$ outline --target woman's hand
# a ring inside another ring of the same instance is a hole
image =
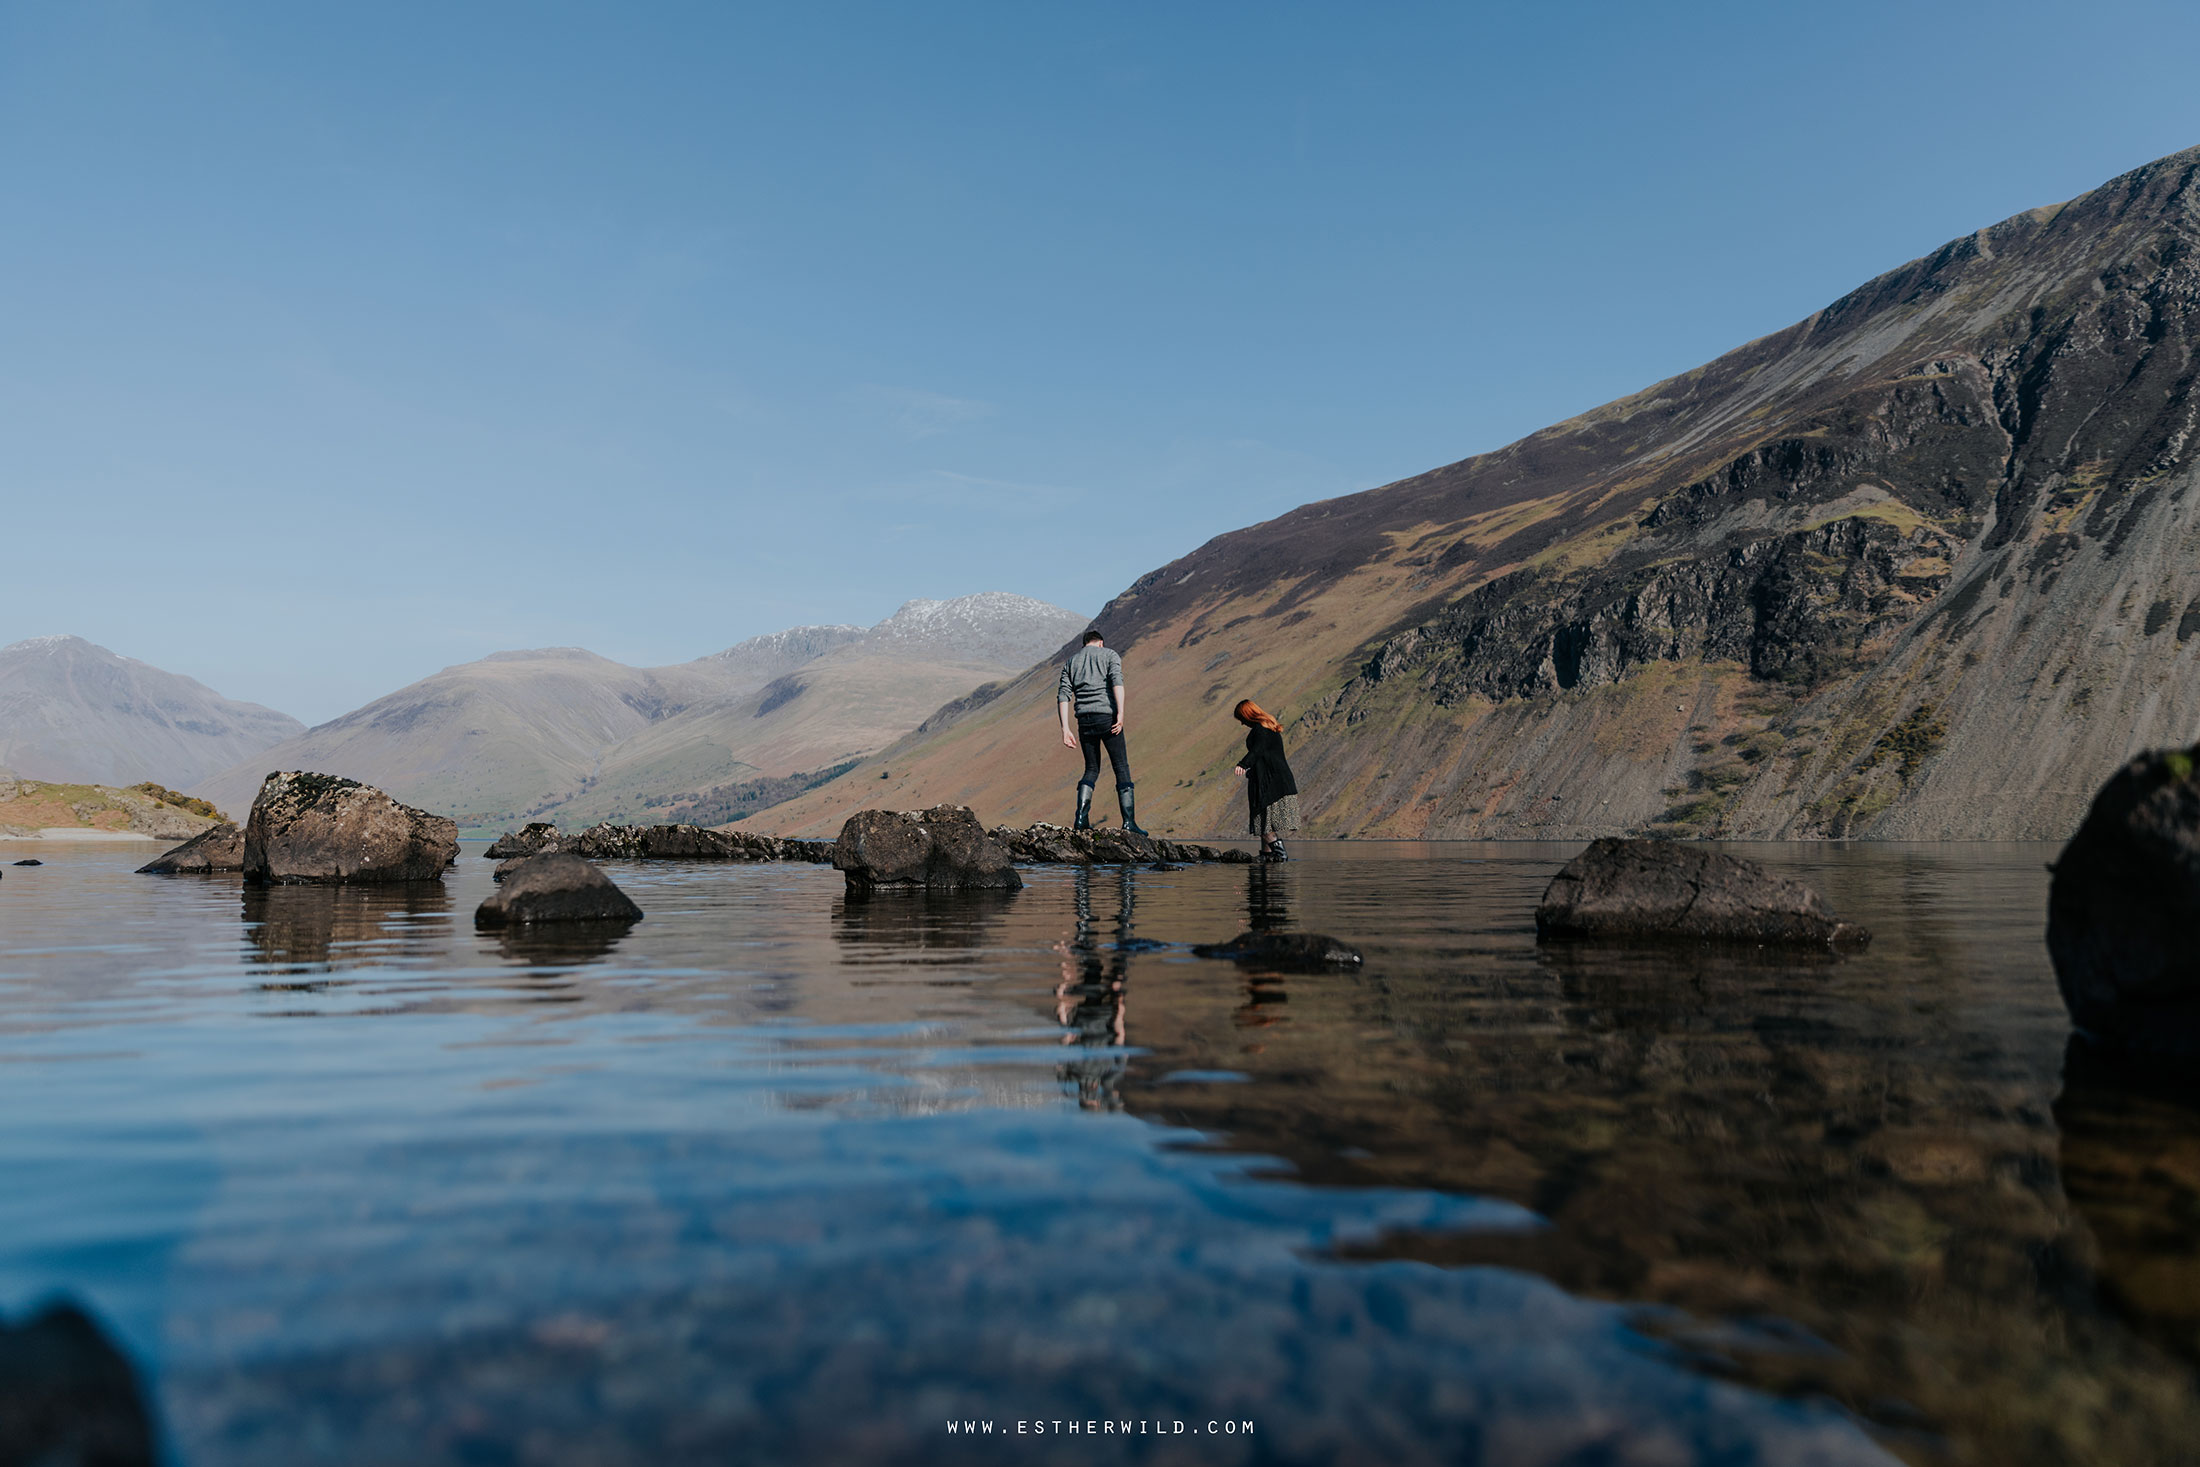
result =
[[[1241,766],[1233,766],[1234,773],[1241,779],[1247,777],[1247,771],[1245,767]]]

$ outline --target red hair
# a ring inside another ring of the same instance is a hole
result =
[[[1239,701],[1232,714],[1237,720],[1250,726],[1259,726],[1274,732],[1281,733],[1281,725],[1275,718],[1250,699]]]

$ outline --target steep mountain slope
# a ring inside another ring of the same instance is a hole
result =
[[[724,652],[674,666],[639,670],[573,647],[509,652],[449,668],[236,764],[191,789],[226,809],[245,810],[268,770],[313,768],[374,783],[403,800],[480,827],[549,816],[563,820],[641,819],[679,798],[731,784],[825,767],[891,743],[945,701],[1046,656],[1085,624],[1077,614],[1027,598],[985,593],[944,602],[913,601],[873,628],[805,627],[746,641]]]
[[[117,654],[76,636],[47,636],[0,647],[0,761],[28,779],[121,786],[150,779],[184,786],[304,731],[299,721],[261,706],[228,699],[195,680]]]
[[[2195,341],[2200,338],[2200,148],[2138,169],[2071,203],[2027,212],[1888,273],[1801,322],[1697,369],[1494,452],[1223,536],[1133,584],[1098,619],[1126,660],[1145,823],[1181,833],[1237,826],[1233,700],[1252,695],[1283,715],[1315,832],[1377,836],[1580,836],[1630,830],[1723,836],[2054,837],[2068,833],[2100,779],[2133,749],[2200,733],[2200,497],[2194,496]],[[828,829],[852,806],[972,801],[991,819],[1061,818],[1075,758],[1052,742],[1052,672],[1037,669],[838,780],[749,822],[790,833]]]

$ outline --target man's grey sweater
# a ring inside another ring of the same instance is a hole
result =
[[[1086,645],[1068,660],[1059,676],[1057,702],[1070,701],[1076,714],[1113,714],[1116,710],[1110,690],[1123,684],[1121,659],[1115,652],[1100,645]]]

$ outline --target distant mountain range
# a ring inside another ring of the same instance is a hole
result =
[[[125,657],[76,636],[42,636],[0,647],[0,764],[32,780],[118,786],[150,780],[177,787],[188,786],[305,731],[300,721],[256,704],[227,699],[195,680]]]
[[[2064,838],[2108,773],[2138,748],[2192,742],[2200,717],[2200,148],[2137,169],[2074,201],[2018,214],[1874,280],[1805,320],[1698,368],[1492,452],[1221,536],[1136,581],[1096,618],[1126,662],[1143,823],[1183,834],[1243,827],[1232,703],[1251,696],[1281,715],[1312,831],[1366,836],[1579,838],[1628,831],[1726,837]],[[969,801],[991,822],[1065,817],[1074,760],[1048,738],[1053,670],[1036,667],[817,789],[751,818],[778,834],[828,832],[851,808]]]
[[[746,641],[719,653],[669,667],[632,668],[574,647],[506,652],[450,668],[271,747],[256,750],[187,788],[229,810],[246,808],[268,770],[307,767],[365,780],[406,801],[479,827],[526,821],[671,820],[708,803],[739,809],[744,784],[792,792],[810,775],[870,753],[908,732],[944,703],[1051,655],[1086,625],[1079,614],[1031,598],[990,591],[947,601],[913,600],[876,626],[799,627]]]

